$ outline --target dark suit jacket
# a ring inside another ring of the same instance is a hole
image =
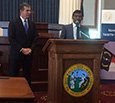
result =
[[[26,34],[25,29],[21,20],[20,18],[21,17],[17,18],[14,20],[13,20],[9,23],[8,36],[11,47],[10,52],[10,56],[11,58],[15,58],[21,54],[20,50],[23,48],[29,48],[33,49],[33,42],[35,38],[36,34],[36,29],[35,24],[31,21],[29,19],[28,23],[29,25],[28,34]]]
[[[61,34],[60,39],[74,39],[73,34],[73,25],[71,24],[67,25],[65,25],[63,26]],[[81,25],[80,28],[81,32],[82,30],[81,34],[81,38],[79,39],[90,39],[88,38],[89,36],[89,29],[88,28]],[[86,37],[86,35],[87,35],[87,36]]]

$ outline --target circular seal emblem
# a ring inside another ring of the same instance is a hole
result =
[[[63,79],[63,85],[66,92],[72,96],[76,97],[80,97],[86,95],[91,89],[93,85],[94,81],[93,73],[92,73],[91,69],[87,66],[83,64],[74,64],[76,65],[72,65],[65,73]]]
[[[113,16],[111,12],[105,12],[103,15],[103,17],[105,20],[106,21],[111,21]]]

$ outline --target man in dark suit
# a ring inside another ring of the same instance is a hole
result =
[[[84,25],[80,25],[80,23],[82,19],[82,14],[80,10],[75,10],[73,13],[72,17],[73,21],[73,23],[68,25],[64,25],[62,28],[62,30],[61,34],[60,39],[76,39],[74,40],[79,39],[89,39],[89,29],[88,28],[83,26]]]
[[[31,13],[31,9],[30,5],[26,3],[22,3],[19,7],[20,15],[20,17],[19,17],[14,20],[10,21],[8,31],[8,36],[11,47],[10,52],[10,62],[9,75],[13,77],[17,77],[19,73],[19,69],[22,68],[23,70],[23,75],[27,80],[30,85],[31,68],[32,62],[32,52],[34,45],[34,43],[33,43],[35,39],[36,35],[36,28],[34,23],[28,19]]]

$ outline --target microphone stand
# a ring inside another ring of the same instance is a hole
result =
[[[76,25],[78,33],[78,39],[81,39],[81,35],[80,30],[81,32],[80,28],[80,24],[79,21],[74,22],[76,23]]]
[[[89,39],[91,38],[85,33],[81,31],[81,29],[79,21],[76,21],[75,23],[78,30],[79,35],[79,39],[81,39],[81,35],[83,35]]]
[[[80,35],[83,35],[89,39],[90,37],[86,34],[80,30],[79,33],[80,31]]]

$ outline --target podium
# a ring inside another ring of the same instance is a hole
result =
[[[104,43],[109,42],[106,40],[80,40],[60,39],[49,39],[45,45],[43,49],[45,51],[47,48],[48,52],[49,59],[48,66],[48,103],[98,103],[99,101],[99,94],[100,74],[100,58],[102,50]],[[85,81],[83,85],[83,82],[82,84],[83,80]],[[84,79],[83,78],[82,74],[83,76],[84,74]],[[74,75],[74,76],[71,75],[75,74]]]

